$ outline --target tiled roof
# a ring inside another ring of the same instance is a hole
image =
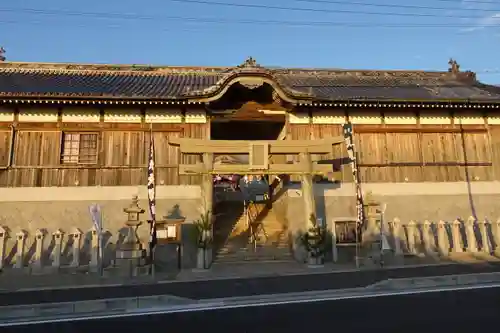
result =
[[[479,83],[472,72],[460,72],[451,70],[443,72],[407,71],[380,71],[265,68],[257,65],[253,59],[249,59],[243,65],[235,67],[164,67],[108,65],[50,64],[0,62],[0,97],[6,98],[39,97],[61,98],[144,99],[178,100],[187,99],[193,100],[197,98],[217,93],[231,80],[243,76],[264,76],[277,84],[287,95],[298,100],[332,101],[357,100],[418,100],[422,101],[445,100],[467,100],[485,102],[500,102],[500,88]]]

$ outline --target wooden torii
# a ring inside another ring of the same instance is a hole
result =
[[[204,199],[204,212],[211,211],[213,203],[213,174],[266,174],[277,175],[284,174],[301,176],[302,190],[305,206],[305,221],[309,221],[311,214],[315,215],[315,200],[313,190],[313,175],[321,175],[331,180],[340,179],[341,171],[334,172],[332,164],[321,164],[312,161],[311,154],[332,154],[334,145],[343,144],[346,139],[342,136],[316,140],[281,140],[259,141],[194,139],[186,138],[173,138],[169,140],[169,145],[178,146],[181,154],[193,154],[202,156],[201,161],[195,164],[179,164],[179,175],[202,175],[202,195]],[[248,164],[214,164],[214,154],[240,154],[249,156]],[[299,162],[287,164],[269,163],[271,155],[299,155]]]

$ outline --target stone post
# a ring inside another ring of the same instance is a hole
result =
[[[379,240],[380,236],[380,231],[381,226],[379,222],[383,222],[380,219],[380,203],[372,198],[370,193],[368,193],[365,198],[364,208],[366,212],[366,227],[363,233],[362,238],[364,244],[373,242]]]
[[[41,229],[37,229],[35,232],[35,250],[33,263],[33,267],[38,270],[41,270],[43,265],[42,260],[43,251],[44,247],[45,235],[45,231]]]
[[[89,266],[93,269],[97,269],[99,265],[99,242],[98,231],[94,225],[90,231],[91,233],[91,251],[90,262]]]
[[[399,219],[395,218],[392,222],[392,231],[391,229],[393,239],[395,256],[396,255],[403,255],[403,252],[401,246],[401,223]]]
[[[435,248],[433,242],[433,236],[432,238],[430,237],[431,229],[431,222],[427,220],[426,219],[423,223],[423,228],[422,230],[425,252],[430,255],[434,255],[435,253]]]
[[[336,231],[336,225],[337,221],[335,220],[333,220],[331,228],[332,246],[332,258],[333,262],[337,262],[338,260],[337,238]]]
[[[53,256],[52,266],[56,268],[60,268],[61,264],[62,248],[62,241],[64,233],[62,230],[58,229],[52,234],[54,240],[54,244],[55,244],[53,251],[54,251]]]
[[[14,268],[21,269],[24,267],[25,248],[25,244],[27,236],[27,233],[23,230],[21,230],[16,233],[16,239],[17,243],[16,250],[16,257],[15,264]]]
[[[474,230],[474,225],[475,221],[474,217],[469,217],[467,221],[466,222],[466,229],[465,229],[467,240],[468,248],[466,249],[470,252],[477,252],[478,250],[476,238]]]
[[[485,220],[480,220],[482,221],[478,221],[479,228],[481,236],[481,242],[482,246],[481,247],[481,251],[488,253],[490,253],[491,252],[490,243],[488,232],[488,227],[487,229],[488,222]]]
[[[494,250],[497,254],[500,253],[500,219],[492,223],[492,225],[491,226],[493,239],[495,243],[495,248]]]
[[[461,234],[460,230],[462,223],[458,220],[454,220],[452,223],[451,227],[451,231],[453,244],[453,252],[458,253],[462,253],[463,251],[463,246],[461,240]]]
[[[70,265],[71,267],[75,267],[75,268],[80,266],[80,259],[81,239],[83,233],[80,229],[76,228],[75,228],[72,233],[72,261]]]
[[[438,244],[437,245],[439,253],[443,256],[445,256],[449,254],[449,248],[447,238],[448,240],[448,235],[446,229],[446,222],[441,220],[437,223],[437,240]]]
[[[6,242],[8,238],[8,233],[6,229],[1,226],[0,227],[0,271],[3,269],[5,257],[5,252]]]
[[[415,236],[416,222],[412,220],[407,225],[407,231],[408,241],[407,246],[408,244],[408,250],[410,254],[416,254],[415,241]]]

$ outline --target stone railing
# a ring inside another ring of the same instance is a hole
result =
[[[81,266],[89,266],[97,268],[99,263],[98,262],[99,247],[97,234],[97,230],[93,228],[89,231],[90,237],[90,254],[83,249],[83,233],[80,229],[76,228],[68,232],[58,229],[51,233],[45,229],[39,229],[32,235],[23,230],[19,230],[11,235],[7,229],[0,227],[0,270],[7,267],[21,270],[30,269],[42,271],[48,268],[58,269],[64,266],[71,268],[77,268]],[[15,238],[15,245],[8,254],[7,252],[7,241],[10,237]],[[64,237],[70,237],[66,243],[67,250],[63,249],[63,241]],[[31,247],[26,245],[30,243],[34,244]],[[47,249],[47,243],[50,243]],[[87,261],[83,258],[89,258]]]
[[[85,232],[77,228],[51,230],[40,228],[31,233],[23,229],[11,230],[7,227],[0,226],[0,271],[13,271],[35,273],[42,273],[62,270],[77,271],[95,271],[100,267],[99,234],[95,226]],[[126,259],[144,259],[140,264],[144,265],[146,254],[145,248],[137,234],[137,228],[141,225],[140,216],[145,211],[138,206],[138,197],[134,196],[130,205],[122,210],[128,215],[123,227],[118,233],[118,241],[115,245],[108,240],[114,235],[108,230],[102,230],[102,266],[118,266]],[[130,257],[131,251],[140,254],[141,258]]]
[[[397,218],[391,221],[387,222],[387,227],[383,229],[391,246],[396,255],[410,254],[417,255],[437,255],[446,256],[454,253],[471,252],[469,253],[479,252],[492,253],[500,250],[499,246],[500,242],[500,221],[476,220],[473,216],[465,220],[458,219],[451,222],[443,221],[424,221],[420,222],[414,221],[403,223]]]

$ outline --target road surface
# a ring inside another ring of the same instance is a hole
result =
[[[158,295],[167,294],[194,299],[202,299],[271,294],[351,288],[362,287],[390,278],[403,278],[475,273],[500,272],[500,264],[461,265],[454,264],[439,266],[427,266],[393,269],[357,271],[336,273],[322,273],[303,275],[232,279],[166,283],[119,286],[109,286],[61,290],[46,290],[19,292],[0,292],[0,305],[12,305],[77,301],[110,298],[115,298]]]
[[[500,310],[500,288],[481,289],[424,293],[404,295],[323,301],[304,303],[259,306],[209,310],[167,314],[55,323],[50,323],[3,328],[1,332],[37,332],[73,333],[100,332],[143,332],[147,333],[166,332],[234,332],[249,333],[258,332],[287,333],[311,331],[366,332],[422,333],[463,332],[487,332],[497,326]]]

